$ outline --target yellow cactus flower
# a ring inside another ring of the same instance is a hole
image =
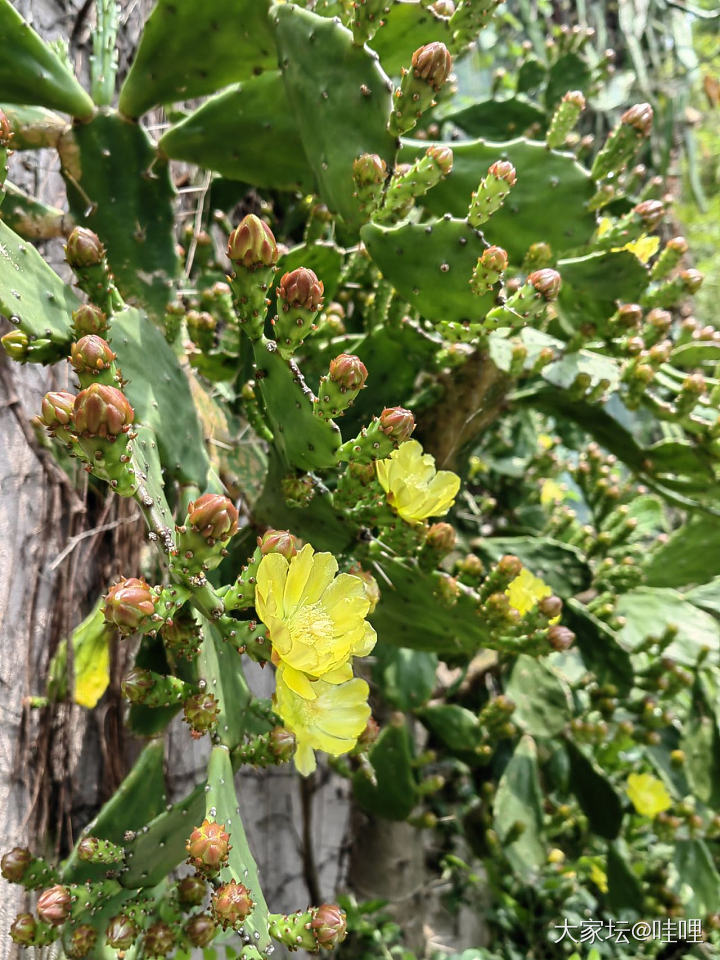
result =
[[[660,813],[668,809],[672,804],[671,798],[663,782],[649,774],[639,774],[633,773],[627,779],[627,794],[637,812],[652,819]]]
[[[370,605],[362,579],[345,573],[337,575],[338,565],[331,553],[316,553],[308,543],[289,561],[279,553],[272,553],[263,557],[258,567],[255,604],[258,616],[267,627],[272,645],[274,661],[283,666],[284,683],[302,697],[311,700],[317,696],[313,680],[321,679],[331,684],[342,684],[353,676],[349,661],[352,656],[366,656],[376,643],[376,633],[366,619]]]
[[[377,477],[386,494],[388,503],[401,518],[409,523],[417,524],[429,517],[445,515],[453,504],[460,485],[460,478],[451,471],[436,471],[434,458],[428,454],[424,454],[421,444],[413,439],[403,443],[386,459],[376,462]]]
[[[656,254],[660,244],[660,238],[656,236],[650,236],[644,235],[637,239],[626,244],[621,248],[632,253],[643,263],[647,263],[650,258]]]
[[[565,487],[552,478],[547,478],[542,484],[540,494],[540,502],[542,506],[546,506],[554,504],[558,502],[562,502],[566,497],[567,492]]]
[[[607,894],[608,890],[608,880],[605,871],[595,862],[593,862],[590,867],[589,875],[591,880],[599,889],[603,894]]]
[[[552,590],[546,583],[532,574],[527,568],[523,568],[520,573],[508,586],[505,592],[511,605],[522,617],[535,607],[539,600],[552,595]]]
[[[315,697],[311,700],[297,694],[286,682],[288,667],[281,666],[277,671],[274,707],[284,724],[296,737],[295,766],[301,774],[307,775],[316,769],[315,750],[321,750],[334,756],[339,756],[353,749],[359,736],[363,733],[370,715],[370,709],[367,702],[369,691],[368,684],[362,679],[354,678],[340,684],[333,684],[320,680],[314,681]]]

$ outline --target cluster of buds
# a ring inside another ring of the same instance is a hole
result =
[[[234,755],[235,759],[243,763],[256,767],[264,767],[289,762],[293,757],[295,750],[295,736],[283,726],[276,726],[267,733],[258,735],[235,748]]]
[[[516,330],[522,328],[530,321],[534,321],[534,325],[541,323],[548,317],[549,309],[558,296],[561,286],[561,275],[551,267],[532,272],[523,284],[511,294],[503,305],[494,308],[488,312],[481,326],[485,332],[501,326],[508,326]]]
[[[434,97],[447,81],[452,68],[452,58],[445,44],[436,41],[420,47],[412,54],[410,70],[403,69],[400,87],[394,93],[393,108],[388,127],[392,136],[402,136],[413,128],[424,111],[434,104]]]
[[[279,353],[289,359],[302,343],[305,337],[313,328],[317,316],[323,305],[324,286],[312,269],[300,267],[283,275],[277,286],[278,313],[273,322]]]

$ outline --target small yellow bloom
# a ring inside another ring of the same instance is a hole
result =
[[[672,800],[663,782],[649,774],[633,774],[628,777],[627,784],[627,794],[637,812],[652,819],[660,813],[668,809],[672,804]]]
[[[331,553],[316,553],[308,543],[289,561],[277,553],[267,554],[260,562],[257,575],[255,606],[259,617],[268,629],[275,661],[282,664],[285,683],[299,695],[311,700],[317,696],[313,679],[321,678],[331,684],[343,683],[352,677],[351,656],[366,656],[376,643],[376,632],[365,619],[371,605],[361,578],[344,573],[337,575],[338,565]]]
[[[658,249],[660,244],[660,237],[643,235],[638,239],[625,244],[621,249],[627,250],[632,253],[643,263],[647,263],[650,257],[654,256]]]
[[[371,713],[367,702],[369,691],[367,683],[358,677],[340,684],[332,684],[319,680],[314,681],[315,697],[311,700],[298,695],[286,682],[287,667],[280,667],[277,672],[274,707],[285,725],[296,737],[295,766],[302,775],[309,775],[316,767],[314,750],[321,750],[334,756],[339,756],[352,750],[366,726]]]
[[[511,605],[522,617],[535,607],[539,600],[552,595],[552,589],[540,579],[534,576],[527,568],[523,568],[520,573],[508,586],[505,592]]]
[[[410,523],[420,523],[428,517],[445,515],[453,504],[460,485],[460,478],[451,471],[436,471],[434,458],[428,454],[424,454],[420,442],[413,440],[402,443],[387,459],[375,462],[378,480],[385,491],[388,503],[402,519]]]
[[[607,875],[597,863],[592,863],[589,874],[591,880],[603,894],[607,894],[608,890],[608,884]]]
[[[546,506],[563,501],[566,497],[566,488],[550,477],[542,483],[540,494],[540,499],[541,505]]]

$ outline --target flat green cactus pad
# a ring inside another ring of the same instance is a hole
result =
[[[477,297],[469,287],[473,268],[487,246],[481,233],[473,228],[464,220],[444,218],[423,224],[406,222],[393,227],[368,224],[361,230],[361,237],[373,259],[387,279],[404,299],[419,310],[425,318],[435,321],[480,321],[494,304],[494,294]]]
[[[217,732],[220,743],[230,747],[236,746],[241,740],[244,734],[246,725],[246,713],[250,700],[250,693],[243,673],[241,656],[221,635],[218,629],[207,620],[203,620],[203,639],[198,660],[198,673],[208,682],[208,691],[218,699],[220,711],[218,721]]]
[[[351,226],[359,227],[364,218],[358,202],[353,195],[352,163],[362,153],[378,154],[392,167],[396,146],[386,127],[391,111],[391,83],[370,51],[354,45],[351,33],[338,22],[318,16],[289,3],[272,6],[271,17],[275,25],[281,68],[286,85],[288,99],[296,116],[306,155],[318,181],[321,197],[330,209],[338,214]]]
[[[37,105],[59,110],[80,118],[91,116],[94,110],[93,102],[74,77],[54,52],[25,21],[14,8],[10,0],[0,0],[0,36],[2,40],[2,56],[0,60],[0,101]]]
[[[635,303],[647,286],[649,269],[629,250],[606,251],[558,261],[557,266],[563,281],[560,293],[559,305],[564,318],[576,329],[581,323],[594,322],[600,324],[614,313],[616,300],[627,303]]]
[[[154,105],[183,101],[213,92],[231,83],[245,79],[265,69],[274,68],[276,59],[273,37],[267,18],[269,0],[215,0],[211,3],[198,3],[194,0],[158,0],[145,25],[135,59],[120,92],[118,109],[128,117],[138,117]]]
[[[166,162],[159,161],[145,130],[114,113],[103,113],[87,124],[77,126],[62,142],[61,156],[69,203],[77,224],[95,231],[107,248],[108,261],[120,293],[127,300],[141,302],[153,315],[160,316],[164,310],[178,266],[174,235],[173,190]]]
[[[28,336],[31,347],[37,341],[30,359],[42,362],[52,362],[67,356],[72,338],[70,314],[81,303],[70,288],[45,262],[32,244],[20,237],[4,223],[0,221],[0,311],[10,319],[11,323]]]
[[[547,122],[547,113],[523,95],[501,100],[491,100],[475,103],[455,113],[443,117],[443,121],[452,122],[470,136],[500,141],[522,135],[532,126],[538,123],[543,130]]]
[[[369,813],[392,820],[404,820],[408,817],[419,797],[417,783],[412,767],[412,744],[407,726],[403,724],[386,726],[370,752],[369,758],[375,772],[377,783],[373,785],[363,771],[357,771],[353,778],[353,790],[358,803]]]
[[[566,251],[570,251],[588,242],[596,226],[594,215],[586,209],[586,204],[594,192],[594,185],[589,175],[571,155],[548,150],[543,143],[519,139],[495,143],[481,139],[453,144],[454,162],[452,173],[429,192],[424,202],[427,209],[437,216],[449,212],[456,216],[465,216],[471,195],[492,163],[501,159],[509,160],[516,168],[517,180],[502,208],[494,214],[486,226],[485,234],[489,243],[498,244],[506,250],[512,262],[519,264],[530,245],[537,242],[547,242],[556,256]],[[400,161],[412,162],[431,145],[428,141],[405,140],[399,156]],[[549,211],[556,211],[557,215],[549,216]]]
[[[208,100],[203,105],[165,133],[158,144],[160,152],[173,159],[182,160],[216,171],[229,178],[248,182],[256,186],[274,189],[314,189],[314,179],[306,161],[296,122],[288,104],[283,81],[279,71],[269,70],[261,75],[240,83]]]

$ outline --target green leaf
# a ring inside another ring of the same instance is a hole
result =
[[[92,100],[53,51],[24,20],[8,0],[0,0],[0,36],[2,40],[2,56],[0,60],[0,101],[38,105],[59,110],[83,119],[93,114],[94,106]]]
[[[647,584],[654,587],[676,587],[691,584],[703,584],[720,574],[720,518],[697,513],[690,517],[667,541],[656,549],[648,556],[644,569]]]
[[[707,703],[701,687],[697,684],[694,692],[692,708],[686,721],[683,725],[680,747],[685,755],[684,771],[691,790],[698,799],[713,809],[720,807],[720,734],[716,715],[709,716],[706,711],[713,709],[714,703]]]
[[[627,909],[642,912],[644,905],[644,899],[641,885],[638,878],[631,868],[618,840],[608,844],[607,867],[608,891],[608,903],[612,911],[617,913]]]
[[[373,674],[380,685],[385,699],[396,709],[409,712],[423,705],[431,696],[436,684],[437,657],[434,653],[394,647],[381,643],[376,649],[376,663]]]
[[[441,704],[425,707],[417,713],[422,721],[452,752],[465,753],[474,753],[480,741],[482,732],[477,716],[469,710],[456,704]]]
[[[174,193],[167,162],[159,159],[144,129],[114,113],[101,113],[88,124],[76,125],[63,141],[61,158],[70,209],[78,225],[94,230],[106,247],[108,260],[118,288],[125,300],[145,306],[156,318],[160,318],[169,299],[178,264],[174,228]]]
[[[558,261],[557,266],[563,281],[560,297],[560,307],[576,318],[575,326],[580,326],[583,316],[587,317],[588,308],[592,309],[592,317],[604,320],[610,317],[615,309],[614,301],[618,299],[624,302],[635,302],[648,284],[648,270],[632,252],[625,250],[592,253],[587,255]]]
[[[493,810],[495,830],[504,846],[504,852],[514,871],[527,883],[536,875],[546,859],[546,850],[543,834],[542,794],[540,789],[537,750],[534,740],[525,734],[518,743],[498,783]],[[511,831],[515,832],[517,823],[523,825],[519,838],[505,846],[505,839]]]
[[[623,815],[621,800],[611,783],[595,766],[573,741],[567,739],[566,744],[570,762],[570,788],[576,796],[593,832],[611,841],[618,835]]]
[[[473,542],[473,550],[488,563],[496,562],[505,554],[515,554],[531,572],[549,585],[554,592],[564,598],[580,592],[589,586],[591,577],[590,570],[580,552],[575,548],[561,542],[542,537],[492,537]]]
[[[324,18],[291,3],[273,4],[271,15],[275,28],[281,69],[290,106],[296,116],[305,153],[316,176],[321,196],[331,211],[338,213],[350,226],[359,227],[364,218],[357,199],[352,176],[352,162],[363,153],[378,154],[392,168],[396,150],[395,140],[386,129],[391,110],[391,84],[370,51],[353,43],[352,33],[335,20]]]
[[[590,85],[592,78],[590,71],[584,59],[572,52],[568,52],[559,57],[550,67],[545,95],[545,102],[548,110],[552,110],[566,92],[574,90],[585,91]]]
[[[491,100],[474,103],[456,113],[443,117],[444,121],[457,125],[471,137],[482,137],[487,140],[502,141],[524,134],[530,127],[537,124],[543,129],[548,121],[546,112],[525,97],[519,96],[501,100]]]
[[[223,824],[231,838],[229,861],[227,866],[220,871],[219,880],[226,883],[232,879],[247,885],[254,901],[254,908],[248,919],[242,922],[247,935],[258,949],[264,951],[270,943],[268,928],[268,909],[263,894],[256,864],[248,845],[235,788],[233,771],[229,750],[224,746],[215,746],[211,752],[208,771],[205,817]]]
[[[575,598],[569,598],[565,603],[563,618],[568,627],[575,633],[576,643],[586,668],[596,674],[600,683],[613,683],[624,696],[629,692],[633,681],[633,668],[630,656],[619,644],[616,635],[606,624],[595,617]]]
[[[560,733],[571,717],[571,700],[569,688],[557,674],[546,663],[524,654],[518,657],[514,665],[507,684],[505,692],[516,705],[512,718],[525,732],[535,737],[550,738]]]
[[[685,598],[696,606],[720,618],[720,577],[715,577],[707,583],[698,586],[684,593]]]
[[[102,696],[109,683],[109,643],[114,633],[105,622],[103,611],[103,599],[100,598],[88,616],[72,631],[71,640],[73,651],[73,668],[75,683],[74,698],[76,703],[89,709],[93,708]],[[52,700],[61,700],[67,696],[67,640],[63,640],[51,661],[48,670],[47,697]]]
[[[211,98],[164,134],[158,145],[159,152],[173,159],[182,160],[218,172],[228,178],[247,182],[258,188],[313,190],[314,178],[306,160],[294,115],[290,109],[280,71],[269,70]]]
[[[679,892],[684,904],[686,916],[693,917],[703,917],[714,911],[720,898],[720,879],[711,854],[704,840],[688,839],[676,842],[673,861],[678,878]]]
[[[375,773],[377,782],[374,786],[361,769],[353,775],[353,788],[357,801],[364,810],[377,816],[392,820],[406,820],[418,799],[417,783],[412,768],[412,749],[410,735],[405,723],[398,725],[392,724],[384,728],[370,752],[369,758]]]
[[[620,596],[616,608],[616,616],[625,618],[625,623],[618,633],[619,639],[625,648],[632,653],[649,636],[659,637],[669,625],[678,626],[678,635],[665,650],[664,655],[675,659],[683,665],[693,666],[704,647],[714,652],[720,649],[720,627],[713,617],[686,601],[681,593],[671,589],[642,586]]]
[[[145,24],[136,55],[119,95],[119,111],[129,117],[136,118],[155,105],[188,100],[213,92],[233,82],[244,80],[276,65],[275,47],[268,19],[269,0],[216,0],[204,4],[158,0]]]

